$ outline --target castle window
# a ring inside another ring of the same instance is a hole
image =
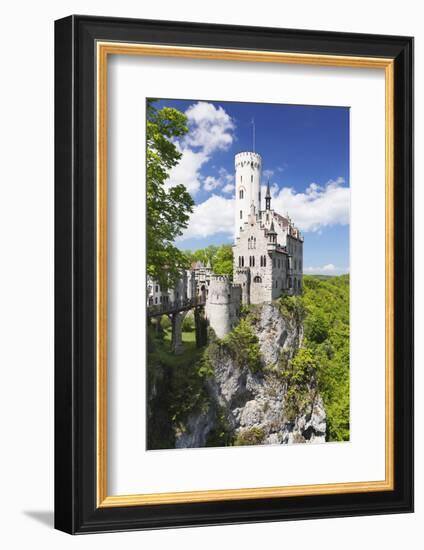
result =
[[[252,260],[252,267],[255,267],[255,258],[253,255]]]
[[[260,276],[255,276],[253,280],[255,284],[256,283],[262,283],[262,280]]]
[[[155,292],[158,292],[158,285],[156,285],[155,288]]]
[[[264,254],[263,259],[263,266],[266,267],[266,257]]]
[[[260,266],[263,267],[263,256],[260,256]]]
[[[251,183],[253,183],[253,173],[251,176]]]
[[[244,267],[244,256],[242,256],[241,260],[242,264],[242,267]]]
[[[254,238],[254,247],[252,247],[256,249],[256,238]]]
[[[274,257],[273,259],[273,266],[275,269],[276,265],[276,261]]]
[[[278,267],[279,269],[281,265],[280,264],[280,260],[278,260]]]
[[[244,218],[243,217],[243,213],[241,209],[240,211],[240,219]]]
[[[241,189],[239,192],[239,198],[242,199],[244,198],[244,191]]]
[[[156,296],[155,298],[155,304],[159,303],[158,302],[158,298]]]
[[[240,231],[242,231],[242,227],[240,227]]]
[[[242,174],[240,177],[240,182],[242,182]]]
[[[258,193],[258,198],[259,204],[260,206],[261,200],[261,192]]]

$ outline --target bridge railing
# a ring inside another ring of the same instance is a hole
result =
[[[197,296],[194,298],[188,299],[178,300],[171,302],[166,302],[159,304],[147,305],[147,314],[149,317],[178,312],[179,311],[183,311],[197,307],[203,306],[206,302],[206,298],[202,296]]]

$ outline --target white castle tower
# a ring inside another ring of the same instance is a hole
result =
[[[253,152],[240,152],[235,157],[235,238],[237,239],[244,224],[247,220],[253,203],[256,212],[261,211],[261,202],[260,187],[262,160],[260,154]]]

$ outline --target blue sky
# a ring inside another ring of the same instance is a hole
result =
[[[174,107],[186,113],[189,121],[189,133],[177,144],[184,157],[170,175],[170,184],[184,183],[194,199],[196,206],[188,228],[177,244],[180,248],[194,250],[212,244],[232,243],[234,200],[234,157],[236,153],[253,149],[252,120],[255,126],[255,150],[262,155],[263,186],[270,181],[273,196],[272,207],[282,214],[288,213],[304,234],[304,264],[306,272],[336,274],[349,271],[349,108],[331,107],[242,103],[192,100],[159,100],[156,107],[168,106]]]

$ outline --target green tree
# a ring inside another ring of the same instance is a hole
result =
[[[209,245],[208,247],[201,249],[193,251],[186,250],[184,252],[188,259],[190,263],[201,261],[205,265],[207,265],[208,261],[212,264],[214,257],[218,250],[218,246],[214,245]]]
[[[178,164],[181,154],[175,145],[174,140],[185,135],[188,130],[186,116],[176,109],[167,107],[156,109],[153,100],[148,100],[147,105],[146,148],[147,176],[147,273],[164,288],[172,287],[179,278],[181,270],[187,267],[187,256],[175,246],[174,242],[187,226],[194,203],[185,186],[181,184],[170,187],[166,185],[170,170]]]
[[[224,275],[232,275],[233,271],[233,253],[232,246],[228,245],[221,245],[218,249],[216,253],[213,258],[212,264],[214,273]]]

